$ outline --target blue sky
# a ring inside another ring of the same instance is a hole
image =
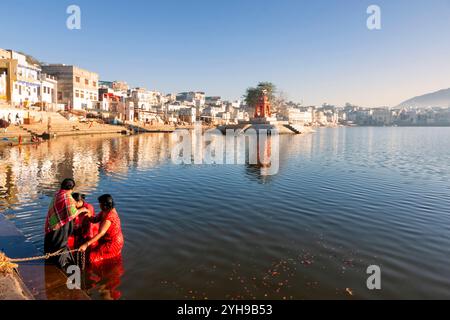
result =
[[[393,106],[413,96],[450,87],[450,0],[370,0],[318,0],[314,1],[290,0],[209,0],[119,1],[105,0],[83,1],[49,0],[45,1],[15,0],[2,3],[2,17],[0,21],[0,47],[26,52],[45,62],[73,64],[98,72],[103,80],[124,80],[134,86],[143,86],[168,93],[189,90],[204,90],[210,95],[219,95],[229,99],[239,98],[247,87],[262,81],[271,81],[291,99],[309,104],[331,103],[341,105],[347,102],[369,106]],[[72,4],[80,5],[82,15],[82,30],[71,30],[66,29],[66,8]],[[381,7],[382,30],[371,31],[366,28],[367,7],[374,3]]]

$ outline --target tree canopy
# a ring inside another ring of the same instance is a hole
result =
[[[244,96],[245,101],[247,105],[251,107],[255,107],[264,90],[266,90],[268,98],[270,103],[272,103],[275,99],[276,86],[273,83],[269,82],[261,82],[255,87],[250,87],[246,90],[246,94]]]

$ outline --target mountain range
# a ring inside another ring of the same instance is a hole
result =
[[[448,89],[444,89],[434,92],[414,97],[403,102],[396,107],[400,108],[407,107],[418,108],[435,107],[450,108],[450,88]]]

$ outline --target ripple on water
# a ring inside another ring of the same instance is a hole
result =
[[[74,176],[78,183],[78,190],[88,193],[88,201],[97,205],[95,199],[104,192],[113,194],[121,217],[125,238],[124,259],[125,271],[120,288],[124,298],[219,298],[234,299],[273,298],[277,299],[318,298],[346,298],[345,288],[351,288],[356,298],[379,298],[365,288],[367,265],[374,264],[381,265],[383,276],[382,298],[449,298],[450,260],[449,249],[450,215],[449,207],[450,173],[449,161],[450,128],[340,128],[319,130],[316,134],[304,136],[284,136],[280,138],[280,169],[277,175],[263,178],[258,169],[243,165],[209,166],[173,165],[168,158],[169,135],[151,135],[105,139],[96,137],[80,138],[76,147],[72,146],[73,138],[63,138],[31,148],[12,149],[3,155],[0,174],[0,207],[34,244],[43,249],[42,229],[48,204],[60,181],[67,176]]]

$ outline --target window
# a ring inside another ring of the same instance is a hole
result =
[[[97,86],[97,82],[95,81],[92,82],[92,83],[95,88]]]
[[[80,83],[81,80],[80,77],[76,76],[75,79],[76,82],[79,83]]]
[[[84,91],[82,91],[80,92],[81,98],[85,99],[84,98]]]
[[[80,94],[80,92],[81,91],[77,90],[75,92],[75,97],[78,98],[79,98]]]
[[[85,85],[89,85],[89,80],[87,79],[85,79]]]

